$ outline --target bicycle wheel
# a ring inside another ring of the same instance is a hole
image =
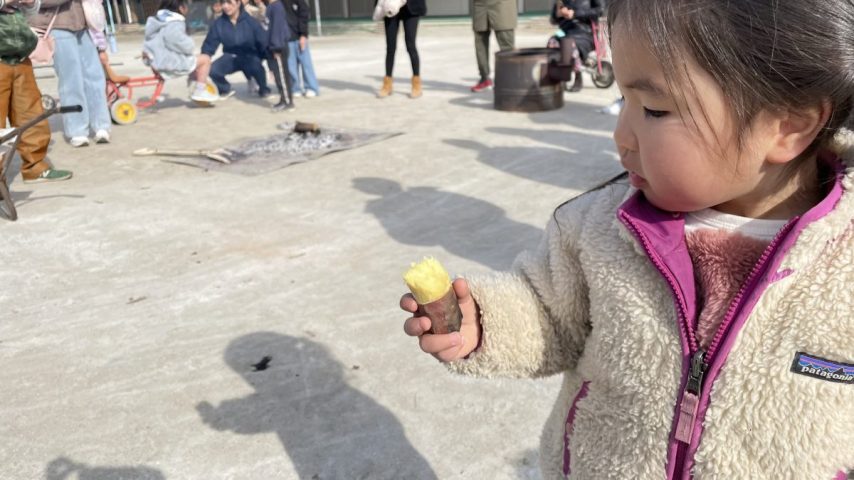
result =
[[[607,61],[601,61],[601,74],[595,66],[591,73],[592,80],[595,86],[599,88],[608,88],[614,83],[615,79],[612,64]]]

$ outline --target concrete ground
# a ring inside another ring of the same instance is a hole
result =
[[[405,288],[400,276],[410,262],[432,254],[454,273],[507,269],[518,251],[535,244],[555,206],[619,170],[610,136],[616,119],[596,111],[616,98],[616,90],[587,89],[567,96],[562,110],[531,114],[494,111],[491,93],[471,94],[467,88],[477,80],[470,28],[423,23],[418,38],[425,92],[420,100],[407,98],[410,69],[402,39],[398,48],[396,94],[382,101],[373,97],[383,74],[384,38],[368,32],[312,38],[311,47],[322,90],[319,98],[298,100],[296,112],[275,114],[267,106],[276,99],[249,98],[241,75],[236,75],[238,96],[207,110],[188,105],[182,80],[168,83],[169,99],[130,126],[115,126],[112,143],[72,150],[62,138],[59,118],[53,119],[54,140],[50,155],[56,166],[75,171],[71,182],[12,186],[21,219],[0,222],[3,242],[0,305],[0,479],[73,479],[494,479],[537,478],[537,439],[557,391],[558,380],[479,380],[452,375],[401,332],[405,316],[396,305]],[[275,133],[277,122],[299,119],[332,126],[399,131],[404,135],[255,177],[210,172],[130,153],[140,147],[210,148]],[[122,36],[114,59],[121,73],[140,75],[140,36]],[[541,47],[550,32],[542,28],[517,31],[517,47]],[[43,92],[57,94],[51,68],[37,70]],[[254,371],[264,357],[270,357],[268,369]]]

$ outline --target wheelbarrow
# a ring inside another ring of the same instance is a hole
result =
[[[7,183],[6,172],[14,156],[23,132],[54,114],[59,113],[82,112],[82,106],[78,105],[60,107],[52,97],[43,94],[42,101],[44,112],[18,127],[4,130],[0,130],[0,209],[10,221],[17,220],[17,212]]]

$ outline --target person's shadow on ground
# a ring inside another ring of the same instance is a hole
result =
[[[159,470],[143,466],[127,467],[123,466],[113,467],[94,467],[81,463],[75,462],[65,457],[60,457],[53,460],[48,464],[45,475],[46,480],[163,480],[167,479]]]
[[[197,409],[204,423],[217,430],[248,434],[277,433],[301,480],[360,479],[436,479],[435,475],[427,461],[409,443],[401,425],[391,412],[366,395],[348,385],[345,376],[345,368],[321,345],[313,341],[272,332],[256,332],[234,339],[225,350],[225,362],[255,389],[255,393],[243,398],[226,400],[215,407],[206,401],[199,404]]]
[[[396,241],[410,245],[439,246],[458,256],[476,261],[494,270],[504,270],[510,267],[515,256],[526,247],[533,247],[542,234],[541,229],[508,218],[504,210],[488,202],[464,195],[442,191],[433,187],[412,187],[404,190],[399,183],[387,179],[371,177],[360,177],[353,180],[354,187],[363,192],[380,197],[368,201],[365,209],[379,220],[389,235]]]

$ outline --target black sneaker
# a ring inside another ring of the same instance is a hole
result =
[[[274,106],[273,105],[272,110],[276,112],[287,111],[291,111],[295,109],[295,105],[291,102],[291,103],[283,101],[281,101]]]
[[[268,96],[272,93],[271,89],[267,87],[263,87],[265,88],[259,88],[258,93],[259,97],[264,98]]]
[[[45,182],[54,182],[67,180],[72,177],[72,172],[63,170],[51,169],[46,169],[42,174],[35,178],[29,179],[24,178],[23,182],[26,184],[40,183]]]

